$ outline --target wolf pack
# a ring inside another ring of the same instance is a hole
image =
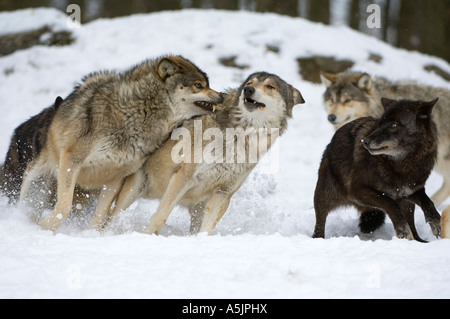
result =
[[[123,72],[102,71],[86,75],[66,98],[57,97],[53,103],[15,129],[1,172],[1,192],[9,198],[10,203],[24,208],[32,221],[44,229],[55,231],[72,214],[88,214],[80,208],[92,205],[89,227],[101,231],[118,215],[128,213],[127,208],[140,198],[156,199],[160,204],[145,228],[147,234],[159,234],[177,204],[187,209],[191,218],[190,232],[194,234],[201,232],[211,233],[228,209],[231,199],[278,137],[286,131],[294,106],[305,103],[301,92],[275,74],[260,72],[251,74],[239,87],[220,93],[210,88],[208,76],[192,62],[181,56],[167,55],[145,61]],[[326,215],[340,207],[352,206],[360,213],[359,226],[362,233],[372,233],[384,224],[387,215],[391,220],[397,237],[424,242],[415,227],[414,214],[416,205],[422,209],[426,221],[435,237],[450,238],[450,205],[440,214],[436,207],[441,207],[450,195],[450,90],[403,82],[393,83],[385,79],[373,77],[366,73],[347,72],[338,74],[321,73],[324,90],[323,98],[329,121],[335,128],[335,134],[323,154],[314,195],[316,221],[313,238],[325,238]],[[181,128],[194,136],[199,127],[202,135],[213,129],[221,133],[233,128],[232,138],[190,139],[180,148],[173,134]],[[433,169],[443,177],[442,187],[430,198],[425,191],[425,185]],[[214,161],[191,161],[196,146],[210,152],[214,141]],[[251,161],[249,154],[254,139],[264,144]]]

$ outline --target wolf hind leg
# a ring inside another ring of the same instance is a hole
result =
[[[146,233],[151,234],[158,234],[168,218],[173,209],[184,195],[189,188],[189,183],[185,182],[188,180],[189,173],[186,168],[186,166],[180,168],[177,172],[173,174],[165,191],[160,201],[158,208],[156,212],[152,217],[150,221],[145,230]]]
[[[32,187],[33,183],[40,178],[43,174],[43,170],[45,167],[45,160],[40,157],[39,158],[31,162],[28,166],[24,173],[21,187],[20,192],[19,200],[19,204],[25,204],[26,202],[30,202],[33,197],[30,194]]]
[[[205,209],[205,202],[201,202],[190,206],[189,209],[190,219],[191,217],[190,232],[191,234],[195,234],[199,233],[203,218]]]
[[[343,192],[342,187],[336,180],[331,171],[331,165],[330,160],[327,155],[324,155],[320,166],[318,179],[315,190],[314,197],[314,205],[316,220],[313,236],[313,238],[325,238],[325,227],[327,216],[333,209],[350,204],[348,200]]]
[[[90,228],[95,229],[101,231],[105,225],[107,216],[111,209],[112,204],[122,188],[124,179],[119,179],[102,187],[100,192],[98,201],[96,209],[94,214],[90,221]]]
[[[146,182],[144,172],[143,174],[140,170],[135,173],[127,177],[116,199],[115,207],[111,212],[108,219],[110,220],[114,218],[118,214],[122,211],[124,211],[132,204],[138,199],[142,196],[145,196],[145,184]]]
[[[28,164],[26,171],[25,169],[20,187],[20,191],[18,195],[18,205],[25,207],[25,206],[30,207],[34,210],[29,217],[33,222],[37,223],[40,218],[43,211],[44,210],[52,207],[52,197],[47,193],[51,192],[51,183],[50,172],[47,171],[46,162],[46,158],[42,157],[39,157]]]
[[[329,172],[321,169],[319,173],[319,178],[316,187],[314,197],[314,205],[316,221],[314,232],[312,236],[314,238],[325,238],[325,230],[326,220],[329,213],[333,210],[345,205],[346,201],[342,193],[337,186],[333,178]]]
[[[206,232],[210,235],[217,224],[223,216],[227,210],[229,206],[231,195],[218,191],[217,190],[207,202],[205,206],[204,214],[200,230],[200,232]]]

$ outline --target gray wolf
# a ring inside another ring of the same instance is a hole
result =
[[[415,204],[419,205],[424,211],[426,221],[430,224],[433,234],[440,236],[440,216],[434,205],[425,192],[425,184],[435,163],[437,155],[436,128],[431,118],[431,112],[438,99],[431,102],[381,99],[386,112],[379,119],[364,117],[349,123],[337,130],[331,142],[326,148],[320,167],[314,198],[314,204],[316,215],[316,222],[313,238],[321,238],[325,237],[325,222],[330,211],[342,206],[354,206],[361,212],[367,213],[367,210],[380,211],[388,215],[392,221],[397,237],[423,241],[418,235],[414,222],[414,214]]]
[[[446,238],[450,239],[450,206],[449,206],[443,211],[441,220],[442,234],[442,238]]]
[[[108,209],[119,191],[126,176],[132,174],[141,167],[149,155],[168,138],[172,130],[182,124],[184,120],[213,111],[216,104],[222,102],[223,98],[221,94],[209,88],[207,75],[191,62],[180,56],[168,56],[146,61],[122,73],[105,71],[88,75],[60,105],[49,127],[46,142],[38,157],[29,164],[25,173],[21,189],[20,203],[26,202],[32,182],[42,175],[53,176],[57,181],[57,199],[54,210],[38,223],[44,229],[54,230],[70,215],[75,185],[87,190],[100,190],[96,211]]]
[[[239,189],[265,152],[260,152],[253,162],[248,155],[241,161],[237,159],[239,157],[237,144],[242,140],[246,156],[249,152],[251,139],[259,134],[258,129],[265,130],[268,135],[265,141],[268,150],[275,139],[270,137],[272,129],[277,132],[277,136],[286,130],[288,118],[292,117],[293,105],[304,103],[302,93],[275,75],[262,72],[250,75],[238,89],[229,90],[225,96],[222,110],[199,118],[187,121],[184,126],[193,137],[195,133],[195,121],[201,121],[202,135],[211,129],[218,129],[218,134],[213,137],[214,141],[221,141],[215,146],[220,146],[222,152],[217,148],[215,161],[192,161],[192,155],[196,147],[195,137],[189,141],[188,149],[178,149],[176,139],[169,140],[151,155],[139,171],[127,178],[117,200],[112,216],[125,209],[140,197],[156,199],[160,199],[160,204],[145,231],[150,234],[159,233],[176,204],[188,208],[191,215],[191,232],[206,232],[210,234],[227,210],[232,196]],[[173,160],[174,149],[177,154],[183,152],[182,156],[190,158],[181,162]],[[231,129],[236,133],[231,139],[219,138]],[[204,151],[212,142],[203,139],[201,147]],[[102,222],[105,216],[97,219]]]
[[[382,97],[394,99],[423,100],[431,100],[439,95],[439,100],[434,109],[432,115],[433,120],[437,126],[438,134],[438,158],[437,163],[434,169],[443,177],[444,181],[442,186],[432,197],[433,202],[439,207],[450,195],[450,90],[439,88],[420,85],[416,83],[407,83],[400,82],[394,83],[382,78],[373,78],[366,73],[341,73],[336,75],[324,73],[321,77],[326,89],[323,97],[328,114],[328,119],[337,129],[351,121],[361,117],[367,116],[380,117],[383,113],[383,108],[379,102]]]
[[[48,129],[56,113],[63,100],[59,95],[53,105],[46,108],[36,115],[27,120],[15,129],[11,139],[9,148],[4,162],[1,188],[3,192],[9,199],[10,203],[16,203],[19,198],[23,175],[29,163],[40,154],[46,142]]]

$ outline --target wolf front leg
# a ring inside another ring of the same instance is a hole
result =
[[[421,207],[424,213],[426,222],[430,225],[433,233],[436,237],[441,237],[441,217],[436,209],[434,204],[431,200],[426,193],[424,188],[423,188],[410,195],[407,199]]]
[[[352,185],[352,192],[354,195],[351,200],[353,202],[366,207],[379,209],[385,212],[390,218],[393,224],[396,235],[399,238],[404,238],[410,240],[414,240],[414,235],[409,225],[407,220],[403,214],[400,206],[396,201],[385,194],[366,186],[360,185]]]
[[[60,157],[57,184],[57,201],[53,211],[38,223],[43,229],[50,230],[56,230],[69,216],[71,211],[74,192],[77,178],[81,168],[81,164],[72,162],[69,152],[63,151]]]
[[[161,199],[156,213],[152,217],[148,226],[146,227],[145,232],[149,234],[159,234],[160,231],[173,209],[189,188],[188,173],[186,165],[183,165],[178,171],[173,174],[165,191]]]
[[[204,214],[202,222],[200,229],[200,232],[206,232],[210,235],[217,224],[223,216],[227,210],[229,206],[230,200],[230,195],[224,192],[216,191],[212,196],[207,202],[205,208]]]
[[[406,200],[402,200],[400,203],[400,208],[402,213],[411,229],[412,232],[415,240],[421,242],[426,243],[426,241],[421,238],[418,233],[415,224],[415,214],[414,216],[415,210],[415,204]]]

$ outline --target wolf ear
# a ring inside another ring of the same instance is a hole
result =
[[[305,101],[302,95],[299,90],[298,90],[291,86],[291,91],[293,95],[294,105],[300,104],[304,104],[305,102]]]
[[[381,98],[381,103],[384,109],[385,110],[386,110],[392,106],[397,103],[397,101],[392,99],[386,98],[382,97],[384,98]]]
[[[178,67],[174,62],[167,58],[163,58],[160,62],[159,60],[158,69],[158,74],[162,80],[164,80],[178,72]]]
[[[432,111],[436,103],[438,102],[439,98],[436,98],[435,100],[428,102],[423,102],[422,105],[419,110],[418,114],[418,118],[421,119],[425,120],[430,118],[431,116]]]
[[[361,75],[358,80],[357,83],[358,88],[362,89],[363,90],[367,90],[371,89],[373,84],[370,75],[366,73],[365,73]]]
[[[54,106],[54,107],[56,111],[64,100],[59,96],[58,96],[55,101]]]
[[[321,80],[323,84],[324,84],[326,88],[329,88],[335,80],[336,79],[336,75],[328,73],[322,72],[321,71],[320,76]]]

